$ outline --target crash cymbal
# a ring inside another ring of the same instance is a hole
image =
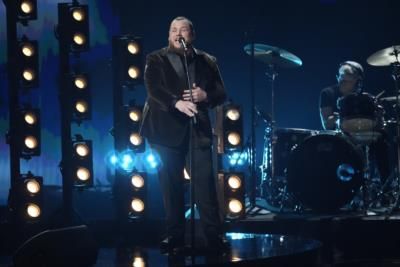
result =
[[[258,60],[269,65],[273,65],[274,67],[283,68],[291,68],[298,67],[302,66],[302,62],[300,58],[289,52],[283,49],[263,44],[256,43],[254,46],[254,57]],[[248,55],[252,55],[252,44],[247,44],[244,48],[244,50]]]
[[[389,66],[394,63],[399,63],[400,59],[400,45],[396,45],[396,46],[389,47],[376,52],[367,58],[367,63],[373,66]]]

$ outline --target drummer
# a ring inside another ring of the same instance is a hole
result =
[[[321,91],[320,96],[320,114],[322,125],[325,130],[335,130],[337,127],[337,122],[339,118],[339,111],[337,105],[337,101],[339,98],[361,90],[362,88],[362,83],[364,76],[364,72],[363,68],[359,63],[352,61],[344,61],[340,66],[338,72],[337,79],[338,83],[335,85],[326,88]]]
[[[337,77],[337,84],[326,88],[321,91],[319,104],[320,110],[320,114],[322,125],[325,130],[335,130],[339,129],[338,121],[339,119],[339,110],[337,104],[338,99],[353,93],[362,92],[362,89],[364,77],[364,70],[360,63],[353,61],[345,61],[339,66]],[[386,135],[383,130],[381,130],[382,134],[378,140],[371,144],[370,156],[375,157],[382,183],[390,175],[390,168],[388,158],[388,147]]]

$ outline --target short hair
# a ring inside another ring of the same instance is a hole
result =
[[[193,33],[195,32],[193,24],[191,20],[186,17],[182,16],[177,16],[179,17],[175,17],[171,22],[172,25],[172,22],[176,21],[180,21],[184,20],[188,22],[191,32]]]
[[[352,61],[346,61],[341,63],[338,71],[338,75],[340,76],[349,75],[354,77],[358,79],[363,79],[364,77],[364,70],[362,66],[358,62]]]

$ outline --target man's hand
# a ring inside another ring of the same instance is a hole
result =
[[[185,114],[190,117],[192,117],[196,114],[198,113],[196,104],[193,103],[189,101],[183,100],[178,100],[175,105],[176,108],[181,112]]]
[[[193,102],[196,103],[200,102],[208,100],[207,99],[207,94],[204,90],[199,87],[198,87],[194,82],[192,92]],[[186,101],[191,101],[190,96],[190,90],[184,90],[183,99]]]

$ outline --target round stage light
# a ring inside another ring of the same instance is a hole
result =
[[[132,210],[138,213],[141,212],[143,212],[144,208],[144,204],[143,201],[137,198],[134,198],[131,203],[131,206]]]
[[[132,262],[132,267],[145,267],[146,265],[146,264],[143,258],[141,257],[134,257],[133,264]]]
[[[24,69],[22,76],[23,74],[23,78],[27,81],[31,81],[35,79],[35,74],[34,70],[30,69],[26,69],[25,71]]]
[[[40,216],[41,212],[41,210],[39,206],[35,204],[31,203],[29,204],[28,205],[26,211],[29,217],[34,218],[36,218]]]
[[[132,145],[137,146],[141,145],[143,141],[142,137],[137,133],[132,133],[130,136],[130,141]]]
[[[137,122],[140,120],[141,116],[141,112],[139,110],[133,109],[135,110],[131,110],[129,113],[129,116],[132,121]]]
[[[77,178],[82,181],[86,181],[89,180],[90,176],[90,173],[88,169],[83,167],[79,167],[76,173]]]
[[[231,145],[236,146],[240,144],[241,138],[239,134],[235,132],[232,132],[228,134],[228,141]]]
[[[237,214],[235,213],[240,213],[242,210],[243,209],[243,205],[239,200],[235,199],[231,199],[228,206],[230,211],[231,212]]]
[[[21,50],[24,56],[29,57],[33,56],[35,54],[35,50],[33,46],[31,44],[27,43],[25,44],[23,44]]]
[[[85,78],[82,76],[77,76],[74,81],[75,86],[80,89],[85,89],[87,86],[87,82],[86,78]]]
[[[228,179],[228,183],[229,187],[233,189],[237,189],[241,187],[241,182],[242,184],[240,177],[236,175],[231,175]]]
[[[232,109],[227,110],[226,114],[227,118],[231,120],[232,121],[236,121],[240,118],[240,114],[239,110],[235,108],[230,108]]]
[[[78,155],[82,157],[84,157],[88,155],[90,151],[88,146],[85,144],[79,144],[75,146],[75,150]]]
[[[131,182],[134,187],[137,188],[142,188],[144,185],[144,179],[141,175],[135,174],[131,177]]]
[[[26,136],[24,142],[26,147],[30,149],[35,149],[37,147],[38,143],[37,139],[33,136],[29,135],[30,136]]]
[[[73,39],[74,43],[78,45],[82,45],[86,42],[86,38],[83,34],[79,33],[75,33],[73,37]]]
[[[72,15],[73,19],[80,22],[84,20],[85,18],[85,13],[83,9],[81,8],[74,8],[72,12]]]
[[[40,189],[40,185],[39,182],[33,179],[30,179],[25,182],[27,191],[31,193],[31,194],[35,194],[39,192],[41,188]]]
[[[139,46],[137,42],[133,41],[132,41],[128,43],[127,48],[129,52],[130,53],[134,55],[138,53],[139,51]]]
[[[129,77],[132,79],[137,79],[139,76],[140,72],[138,68],[133,66],[131,66],[130,68],[129,66],[128,73]]]
[[[34,125],[37,121],[37,118],[35,114],[31,112],[27,112],[24,116],[24,119],[26,123],[30,125]]]
[[[34,8],[33,4],[29,1],[22,1],[21,5],[20,6],[21,11],[24,13],[28,15],[29,14],[33,12],[33,8]]]
[[[87,112],[88,108],[88,104],[84,101],[83,100],[79,100],[76,104],[75,106],[76,110],[80,113],[84,113]]]

